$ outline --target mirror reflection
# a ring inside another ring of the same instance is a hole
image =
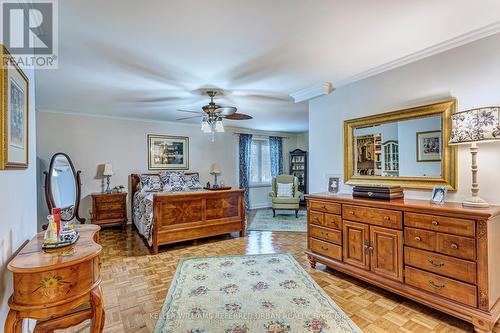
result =
[[[442,121],[440,115],[431,116],[391,122],[363,127],[356,127],[353,132],[354,136],[353,146],[354,150],[354,175],[376,176],[427,177],[442,177],[442,171],[441,160],[443,139],[442,134]]]
[[[54,159],[52,168],[50,171],[50,183],[51,193],[55,207],[60,208],[67,214],[73,216],[74,207],[76,202],[77,190],[76,177],[69,161],[65,155],[57,155]]]

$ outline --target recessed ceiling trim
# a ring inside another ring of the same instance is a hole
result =
[[[302,89],[296,92],[290,94],[290,95],[294,100],[295,103],[297,103],[309,100],[323,95],[327,95],[331,93],[334,89],[331,83],[327,82],[325,83],[308,88]]]
[[[484,38],[500,33],[500,20],[491,24],[469,32],[443,42],[421,50],[395,60],[362,72],[343,80],[336,82],[334,86],[338,87],[345,86],[350,84],[370,77],[420,60],[452,49],[478,40]]]

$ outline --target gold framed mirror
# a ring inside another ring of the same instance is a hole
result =
[[[456,110],[456,99],[451,99],[446,101],[344,121],[344,178],[347,185],[359,185],[375,184],[384,185],[398,185],[404,188],[423,189],[431,189],[435,186],[445,186],[451,191],[457,190],[456,148],[448,145],[451,129],[451,116]]]

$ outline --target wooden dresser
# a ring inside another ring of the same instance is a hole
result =
[[[500,206],[486,209],[465,209],[458,203],[447,203],[443,205],[435,205],[423,200],[376,201],[353,198],[349,195],[337,195],[318,194],[305,196],[308,201],[308,256],[313,269],[318,261],[327,266],[472,323],[477,332],[490,332],[500,316],[500,227]]]
[[[124,230],[127,223],[127,208],[126,203],[127,193],[92,193],[92,223],[103,226],[121,225]]]
[[[95,333],[102,332],[104,324],[104,310],[100,284],[101,280],[99,257],[102,248],[98,243],[98,233],[101,227],[93,225],[80,225],[76,227],[80,234],[80,238],[74,245],[59,249],[47,251],[41,249],[43,242],[43,232],[35,236],[12,260],[8,265],[8,270],[13,272],[14,290],[8,302],[10,309],[4,327],[6,333],[15,333],[22,332],[22,318],[28,318],[36,319],[37,323],[34,332],[51,332],[55,329],[63,329],[77,324],[87,319],[92,319],[91,332]]]

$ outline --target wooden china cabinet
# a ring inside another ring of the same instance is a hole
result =
[[[500,316],[500,266],[497,259],[500,249],[500,207],[495,206],[485,209],[465,209],[458,203],[447,203],[443,205],[435,205],[423,200],[409,200],[379,201],[354,198],[350,195],[315,194],[306,196],[308,203],[308,255],[312,268],[318,262],[345,273],[459,318],[471,322],[477,332],[490,332]]]

